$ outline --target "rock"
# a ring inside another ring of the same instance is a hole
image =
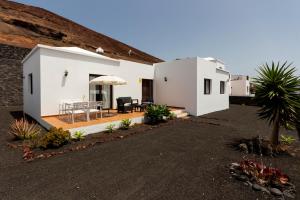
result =
[[[235,178],[237,179],[244,182],[248,181],[250,179],[246,176],[244,175],[240,175]]]
[[[279,189],[282,189],[282,185],[276,182],[272,182],[271,185],[271,187]]]
[[[261,191],[266,193],[268,194],[272,193],[266,188],[264,187],[263,186]]]
[[[231,175],[236,178],[239,176],[240,176],[240,175],[236,173],[232,173]]]
[[[283,195],[286,197],[294,199],[295,197],[295,192],[293,192],[289,190],[285,190],[284,192],[283,190]]]
[[[253,141],[249,141],[248,144],[248,149],[249,153],[253,153],[254,151],[253,145]]]
[[[239,144],[239,146],[240,150],[246,153],[248,153],[248,149],[247,144],[243,143]]]
[[[240,167],[240,164],[236,163],[231,163],[231,167],[237,168]]]
[[[235,173],[239,171],[235,168],[231,166],[229,169],[229,170],[231,173]]]
[[[237,163],[231,163],[229,167],[230,172],[238,172],[239,170],[238,169],[240,165]]]
[[[14,144],[10,143],[7,143],[7,145],[8,147],[16,149],[18,146]]]
[[[286,186],[287,188],[295,190],[296,186],[295,188],[295,185],[289,182],[285,184],[287,185]]]
[[[45,158],[45,155],[44,154],[41,154],[36,157],[37,158],[41,159]]]
[[[271,145],[272,144],[267,144],[266,148],[265,149],[265,155],[270,156],[274,155],[273,154],[273,149]]]
[[[275,188],[270,188],[270,191],[273,195],[278,196],[282,196],[283,194],[279,189]]]
[[[249,181],[246,181],[247,185],[248,184],[251,188],[253,184]]]
[[[253,184],[252,186],[253,190],[260,191],[270,194],[270,191],[266,188],[262,186],[257,184]]]
[[[262,191],[264,187],[261,186],[255,183],[252,185],[252,189],[258,191]]]
[[[296,157],[296,153],[293,152],[289,154],[293,157]]]

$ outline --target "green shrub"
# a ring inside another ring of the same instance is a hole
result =
[[[283,144],[290,145],[295,141],[295,138],[291,136],[285,135],[281,135],[280,138],[280,140]]]
[[[115,125],[116,124],[109,124],[106,128],[106,132],[108,133],[112,133],[114,131]]]
[[[48,148],[57,148],[62,146],[66,144],[70,141],[71,137],[70,132],[68,131],[66,131],[61,128],[57,129],[58,128],[51,128],[48,133],[41,137],[39,144],[39,147],[47,149]]]
[[[17,139],[24,140],[28,139],[32,139],[36,137],[40,132],[41,130],[38,126],[38,125],[33,123],[29,123],[28,121],[23,118],[19,120],[16,120],[10,125],[9,132],[12,135]]]
[[[171,114],[170,110],[167,106],[163,105],[149,105],[148,107],[147,105],[145,112],[145,116],[147,119],[149,123],[154,124],[158,123],[164,120],[165,119],[169,118],[169,117]]]
[[[83,131],[76,131],[73,136],[73,139],[79,141],[85,139],[85,135],[84,137],[85,132]]]
[[[132,122],[130,119],[124,119],[121,121],[120,128],[124,130],[128,130],[129,129]]]

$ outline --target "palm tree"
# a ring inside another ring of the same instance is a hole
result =
[[[297,114],[297,119],[295,125],[298,135],[298,139],[300,142],[300,109],[298,109],[296,110]]]
[[[271,67],[267,63],[259,67],[258,73],[258,77],[254,79],[256,89],[255,98],[257,104],[261,107],[258,113],[260,118],[268,120],[269,125],[273,125],[273,129],[271,139],[271,143],[276,147],[279,143],[279,131],[281,126],[286,127],[287,124],[295,124],[297,120],[296,119],[296,110],[300,108],[300,100],[299,96],[300,80],[295,74],[296,69],[286,62],[280,65],[279,61],[276,65],[273,61]]]

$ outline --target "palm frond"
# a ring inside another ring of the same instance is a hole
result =
[[[266,63],[259,67],[257,71],[258,73],[258,77],[254,78],[254,82],[256,89],[255,99],[257,103],[261,108],[258,112],[258,116],[263,119],[267,119],[270,124],[274,121],[276,113],[279,113],[280,124],[284,125],[288,122],[294,121],[296,117],[296,110],[300,108],[300,79],[295,74],[296,68],[292,67],[292,63],[288,64],[286,60],[282,65],[278,61],[277,63],[273,62],[270,65]]]

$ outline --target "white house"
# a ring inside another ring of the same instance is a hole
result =
[[[226,71],[222,62],[212,58],[205,59],[196,57],[150,65],[123,60],[113,59],[99,54],[75,47],[54,47],[43,45],[38,45],[23,59],[23,73],[24,112],[28,114],[42,124],[45,124],[41,117],[55,115],[59,115],[59,106],[63,100],[72,99],[91,100],[89,101],[99,100],[99,94],[102,94],[102,99],[107,107],[116,108],[116,98],[127,96],[137,99],[141,102],[148,99],[153,99],[154,103],[183,108],[192,115],[198,116],[204,114],[229,108],[229,72]],[[114,75],[122,78],[127,81],[127,85],[118,86],[90,85],[89,81],[96,77],[103,75]]]
[[[231,75],[231,82],[230,80],[231,89],[230,96],[249,96],[251,95],[250,90],[250,84],[249,76],[241,75]]]
[[[164,104],[172,106],[177,106],[184,107],[191,115],[198,116],[212,112],[227,109],[229,108],[229,72],[226,71],[223,63],[218,60],[210,58],[202,58],[197,57],[193,58],[188,58],[180,60],[177,60],[155,64],[154,80],[155,86],[155,102],[158,104]]]

